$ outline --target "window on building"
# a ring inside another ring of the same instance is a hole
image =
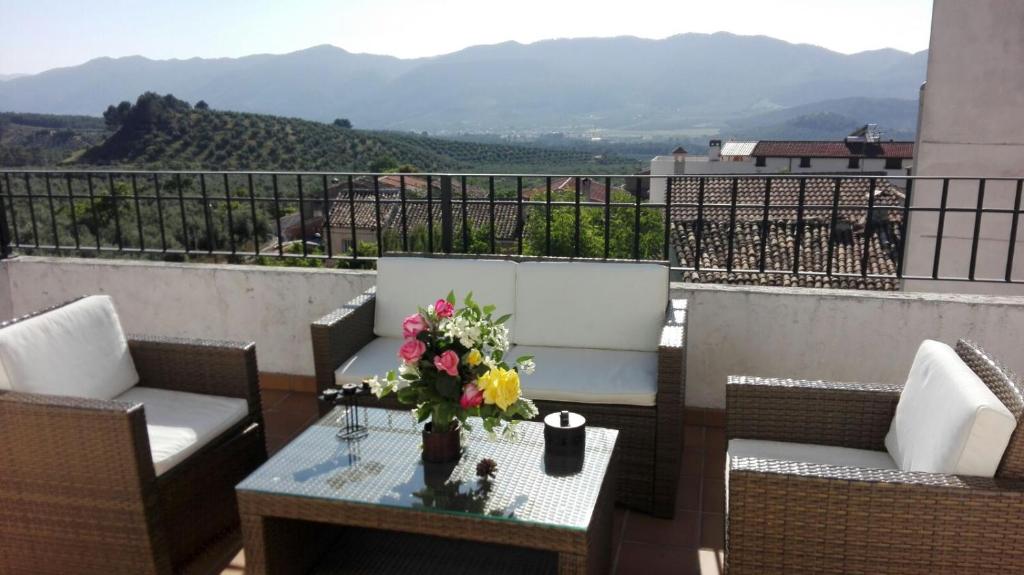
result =
[[[856,157],[851,157],[850,159],[849,157],[848,168],[851,169],[859,169],[860,167],[860,158]]]
[[[755,166],[758,167],[765,167],[766,163],[766,158],[763,156],[758,156],[755,160]]]
[[[891,170],[902,169],[902,158],[887,158],[885,164],[885,170]]]
[[[801,157],[799,167],[802,168],[810,168],[811,166],[811,158],[809,157]]]

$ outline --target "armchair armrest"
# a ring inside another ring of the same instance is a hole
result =
[[[728,478],[728,558],[731,573],[794,572],[842,572],[875,573],[892,572],[935,573],[951,570],[959,573],[1018,572],[1024,569],[1024,552],[1011,528],[1024,513],[1024,483],[1019,481],[892,470],[871,469],[747,458],[732,458]]]
[[[902,387],[898,385],[862,383],[846,383],[819,381],[729,376],[726,390],[727,418],[727,438],[757,439],[820,444],[865,449],[882,450]]]
[[[0,392],[0,510],[0,536],[10,541],[30,542],[67,559],[66,549],[80,549],[98,544],[97,534],[117,533],[117,537],[102,537],[107,560],[112,569],[143,569],[143,551],[162,546],[164,534],[157,521],[157,489],[142,406],[117,402],[13,392]],[[146,572],[171,572],[168,564]],[[22,565],[27,572],[46,565]]]
[[[148,337],[131,335],[129,339],[129,350],[140,377],[140,385],[157,388],[188,392],[246,399],[249,405],[249,413],[259,416],[261,408],[255,342],[237,342],[161,337]]]
[[[656,515],[670,514],[674,510],[683,440],[685,397],[686,355],[686,329],[687,315],[686,300],[670,300],[661,332],[657,361],[656,427],[656,445],[654,497]]]
[[[374,339],[375,294],[376,288],[372,287],[340,308],[311,323],[311,332],[316,380],[318,392],[334,385],[334,371],[359,350]]]

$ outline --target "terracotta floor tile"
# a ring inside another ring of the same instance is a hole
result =
[[[699,542],[699,513],[688,511],[677,511],[675,518],[671,520],[656,518],[640,513],[629,513],[623,532],[623,542],[627,541],[684,547],[696,547]]]
[[[702,492],[702,503],[701,512],[708,513],[724,514],[725,510],[725,484],[724,480],[718,479],[705,478],[703,483]]]
[[[726,437],[724,428],[706,427],[705,430],[704,440],[705,450],[709,452],[716,451],[726,451]]]
[[[700,447],[704,445],[704,433],[705,429],[703,426],[691,425],[686,425],[684,429],[684,447]]]
[[[680,472],[682,477],[691,476],[701,476],[704,462],[704,452],[694,447],[684,448],[682,456],[681,468]]]
[[[620,575],[687,575],[700,573],[699,552],[698,548],[687,548],[627,541],[621,546],[616,573]]]
[[[719,549],[724,549],[725,527],[725,520],[724,515],[713,513],[701,513],[701,531],[700,544],[702,548]]]
[[[699,511],[701,502],[702,478],[698,475],[685,475],[680,478],[677,494],[676,503],[677,510]]]
[[[724,551],[720,549],[711,549],[701,548],[698,553],[699,571],[701,575],[724,575],[725,571],[724,566]]]
[[[269,389],[261,389],[260,393],[262,405],[264,412],[272,411],[276,409],[279,405],[291,392],[283,390]]]
[[[703,476],[707,478],[716,479],[723,479],[725,474],[725,468],[726,456],[725,451],[706,451],[705,454],[703,468]]]

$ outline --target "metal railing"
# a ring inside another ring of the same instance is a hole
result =
[[[1024,282],[1014,271],[1023,179],[999,178],[933,178],[851,175],[698,175],[408,174],[269,172],[0,170],[0,241],[2,253],[121,254],[162,259],[203,258],[314,262],[317,266],[366,264],[387,253],[468,254],[510,257],[659,262],[690,280],[775,283],[797,279],[796,285],[897,288],[900,279]],[[991,273],[993,259],[999,260],[999,274]]]

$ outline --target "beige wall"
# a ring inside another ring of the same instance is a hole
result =
[[[8,315],[21,315],[86,294],[109,294],[113,297],[126,330],[139,334],[256,341],[261,371],[306,375],[314,374],[309,328],[311,322],[343,304],[375,283],[375,272],[322,270],[257,266],[161,263],[90,259],[19,257],[0,263],[0,296],[7,289],[11,295]]]
[[[920,117],[914,164],[914,175],[934,177],[1024,177],[1024,2],[1017,0],[935,0],[926,84],[921,93]],[[982,219],[976,278],[1000,278],[1004,276],[1011,216],[991,213]],[[972,214],[953,214],[946,219],[940,275],[967,276],[974,221]],[[909,221],[907,271],[909,275],[931,275],[938,217],[933,213],[914,213]],[[1024,285],[976,284],[939,285],[931,281],[907,281],[906,289],[941,291],[956,290],[1024,294]],[[1012,208],[1015,183],[1011,182],[989,182],[985,194],[985,207]],[[953,183],[950,187],[949,206],[974,208],[977,201],[977,181]],[[939,182],[919,182],[914,188],[914,206],[938,207],[941,188]],[[1014,278],[1024,280],[1024,261],[1015,266]],[[1017,252],[1024,250],[1024,234],[1018,229]]]
[[[725,382],[728,375],[752,375],[850,381],[904,382],[918,344],[926,337],[954,344],[958,337],[973,338],[1019,372],[1024,372],[1024,360],[1020,349],[1024,327],[1024,297],[997,297],[811,289],[767,288],[673,283],[672,296],[689,300],[687,374],[687,406],[721,408],[725,406]]]

